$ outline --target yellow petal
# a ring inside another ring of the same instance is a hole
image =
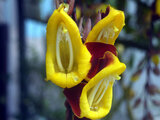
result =
[[[90,32],[86,40],[86,42],[100,42],[114,45],[115,41],[119,34],[125,24],[125,20],[124,13],[122,11],[118,10],[115,9],[109,6],[110,8],[109,14],[104,18],[97,23]]]
[[[74,86],[81,82],[86,76],[90,68],[90,60],[91,56],[86,47],[82,42],[80,36],[80,34],[78,28],[76,24],[68,14],[64,11],[64,7],[60,6],[57,10],[56,9],[50,18],[47,25],[47,42],[46,63],[46,74],[47,80],[50,80],[57,85],[63,88],[69,88]]]
[[[109,112],[111,108],[112,102],[112,89],[114,81],[114,80],[118,79],[119,81],[120,77],[117,77],[124,71],[126,67],[125,64],[121,63],[116,56],[109,52],[105,53],[107,54],[111,54],[114,59],[114,62],[108,66],[103,69],[92,78],[85,86],[82,91],[80,99],[80,105],[81,113],[80,118],[85,117],[91,119],[99,119],[107,115]],[[91,94],[93,95],[90,95]]]

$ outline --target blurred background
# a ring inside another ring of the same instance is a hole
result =
[[[0,120],[64,120],[66,110],[64,105],[65,99],[62,89],[54,85],[53,83],[45,81],[45,63],[46,41],[46,27],[48,19],[56,7],[54,0],[0,0],[0,79]],[[117,9],[124,11],[126,24],[120,35],[116,41],[116,46],[120,60],[126,64],[127,68],[120,81],[116,82],[114,86],[113,106],[110,113],[102,120],[160,120],[160,66],[159,62],[160,52],[160,0],[75,0],[75,11],[78,17],[77,22],[79,22],[79,18],[83,16],[84,18],[84,25],[87,18],[92,18],[92,25],[94,25],[96,13],[101,9],[106,10],[106,4],[109,4]]]

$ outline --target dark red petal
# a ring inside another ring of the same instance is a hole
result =
[[[87,47],[87,48],[92,55],[94,57],[98,58],[103,57],[105,52],[108,51],[112,52],[113,54],[117,56],[116,48],[112,45],[98,42],[89,42],[85,44]]]
[[[105,67],[111,63],[112,63],[113,59],[113,56],[109,53],[105,53],[108,51],[114,54],[115,55],[117,55],[116,50],[116,48],[112,45],[103,43],[93,42],[88,42],[90,43],[86,43],[86,45],[92,56],[90,63],[91,61],[91,68],[87,76],[87,77],[91,79],[93,77],[100,71]]]
[[[65,88],[63,92],[67,99],[67,100],[69,103],[71,107],[73,112],[76,116],[80,116],[80,111],[81,113],[80,109],[80,105],[79,105],[81,93],[83,88],[86,84],[87,83],[81,83],[76,86],[71,88]]]
[[[91,59],[91,68],[87,76],[87,77],[91,79],[93,77],[100,71],[105,67],[112,63],[114,60],[113,55],[112,57],[111,53],[105,53],[103,58],[98,58],[94,59],[96,58]]]
[[[109,53],[105,53],[104,57],[101,59],[99,59],[99,65],[97,73],[98,72],[102,70],[102,69],[112,63],[114,60],[113,56]]]

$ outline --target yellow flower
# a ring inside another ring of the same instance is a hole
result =
[[[63,4],[57,9],[56,9],[50,18],[47,25],[47,42],[46,63],[46,74],[47,80],[50,80],[57,85],[63,88],[70,88],[80,83],[86,76],[90,68],[90,60],[91,56],[85,45],[83,45],[78,28],[76,24],[72,19],[65,11],[67,11]]]
[[[90,32],[86,40],[86,42],[101,42],[114,45],[115,41],[119,34],[125,24],[124,22],[125,20],[124,13],[121,11],[115,9],[110,6],[109,7],[109,14],[104,18],[97,23]]]

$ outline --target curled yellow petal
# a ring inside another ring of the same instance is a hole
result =
[[[124,13],[122,11],[118,10],[115,9],[109,6],[109,14],[104,18],[97,23],[93,28],[89,34],[86,40],[86,42],[100,42],[114,45],[115,41],[119,34],[125,24],[125,20]]]
[[[74,86],[81,82],[86,76],[90,68],[90,60],[91,56],[85,45],[83,45],[78,28],[76,24],[68,14],[64,11],[64,7],[65,6],[61,5],[60,6],[57,10],[56,9],[50,18],[47,25],[47,42],[46,63],[46,72],[47,80],[50,80],[57,85],[63,88],[69,88]]]
[[[112,88],[115,80],[119,80],[120,78],[119,74],[120,75],[124,71],[126,67],[125,64],[121,63],[116,56],[109,52],[105,53],[113,57],[113,63],[109,65],[103,69],[92,78],[84,87],[81,94],[80,101],[80,108],[81,112],[80,117],[85,117],[91,119],[99,119],[107,115],[109,112],[111,108],[112,102]]]

